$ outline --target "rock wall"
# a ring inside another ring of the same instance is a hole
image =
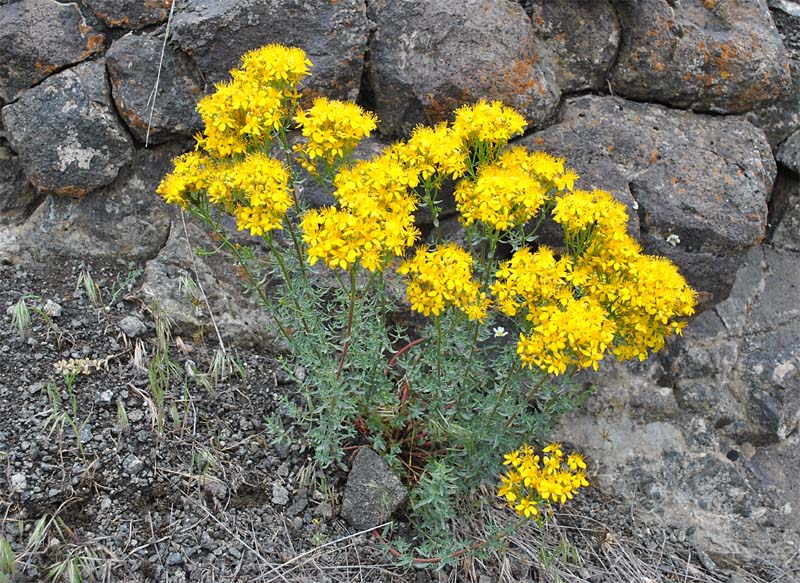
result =
[[[662,519],[691,526],[713,551],[781,559],[792,556],[800,544],[800,469],[797,446],[800,415],[800,105],[800,3],[790,0],[561,0],[218,0],[176,0],[171,14],[170,0],[84,0],[64,4],[49,0],[0,0],[0,261],[38,261],[54,255],[116,261],[147,261],[143,290],[177,303],[177,280],[191,268],[173,213],[152,192],[173,154],[191,148],[191,137],[201,126],[193,105],[250,49],[272,41],[301,46],[315,64],[303,94],[355,99],[379,114],[384,141],[408,133],[416,124],[441,120],[457,105],[482,98],[500,99],[524,113],[530,124],[522,143],[567,157],[582,177],[579,185],[608,189],[630,208],[632,232],[648,251],[670,256],[699,291],[703,311],[669,353],[637,367],[608,366],[596,398],[563,428],[563,436],[589,451],[603,487],[627,493]],[[232,295],[220,292],[216,298],[227,334],[260,339],[255,317]],[[213,265],[201,265],[204,277],[226,280]],[[198,325],[196,313],[178,317],[187,325]]]

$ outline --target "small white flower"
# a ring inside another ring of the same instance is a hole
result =
[[[632,206],[633,210],[638,210],[639,208],[639,206],[638,201],[634,200],[631,206]]]
[[[500,326],[493,328],[493,333],[495,337],[502,337],[507,336],[508,332],[506,331],[504,327]]]
[[[667,243],[674,247],[680,243],[680,239],[678,235],[674,234],[670,234],[666,239]]]

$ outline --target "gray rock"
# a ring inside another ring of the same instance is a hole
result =
[[[335,2],[312,0],[300,3],[293,0],[225,0],[210,3],[203,0],[180,0],[175,7],[172,37],[179,48],[194,58],[209,83],[217,82],[227,78],[229,70],[238,65],[240,56],[247,51],[269,43],[279,43],[304,49],[313,62],[312,76],[306,81],[306,92],[311,95],[323,95],[333,98],[356,100],[359,90],[369,28],[363,0],[342,0]]]
[[[770,238],[771,242],[777,247],[788,250],[800,251],[800,176],[793,176],[786,172],[781,172],[776,183],[771,202],[774,228]]]
[[[11,102],[21,93],[61,68],[81,61],[104,49],[104,35],[88,26],[76,3],[61,3],[48,0],[27,0],[0,6],[0,101]]]
[[[166,21],[170,10],[170,0],[84,0],[86,4],[98,18],[102,19],[108,27],[120,27],[130,29],[137,29]]]
[[[794,172],[800,174],[800,129],[791,135],[778,149],[776,157],[778,161]]]
[[[272,503],[280,506],[284,506],[288,505],[289,501],[289,493],[287,489],[279,482],[274,482],[272,486]]]
[[[782,99],[771,105],[748,114],[748,118],[756,125],[764,129],[773,147],[781,143],[794,131],[800,130],[800,8],[796,8],[794,12],[790,12],[771,6],[776,9],[772,10],[772,18],[782,38],[790,58],[792,85],[790,92]]]
[[[640,238],[647,252],[665,255],[677,263],[689,281],[700,293],[701,306],[707,307],[726,298],[732,284],[740,253],[761,240],[765,235],[768,197],[777,171],[769,146],[760,130],[738,118],[722,118],[675,111],[660,106],[636,103],[613,97],[586,96],[567,100],[563,108],[561,123],[522,139],[519,143],[566,157],[567,163],[585,177],[577,185],[582,188],[607,188],[629,207],[629,214],[638,213]],[[673,246],[666,241],[675,234],[681,243]]]
[[[418,123],[442,121],[461,105],[481,99],[502,101],[522,113],[532,126],[540,127],[554,116],[560,95],[554,74],[539,62],[539,51],[530,20],[520,5],[504,0],[369,0],[368,17],[378,26],[369,44],[370,55],[367,72],[376,111],[381,120],[380,131],[389,135],[406,134]]]
[[[169,566],[177,566],[183,564],[184,560],[182,554],[176,551],[169,553],[166,559],[166,564]]]
[[[0,225],[15,225],[24,221],[33,209],[38,198],[35,191],[31,186],[26,177],[17,156],[13,155],[7,148],[0,147]]]
[[[692,0],[678,3],[661,0],[615,0],[623,31],[619,54],[609,78],[614,92],[634,99],[668,103],[677,107],[724,113],[741,113],[767,104],[789,93],[791,85],[787,53],[773,23],[765,3],[740,0]]]
[[[126,336],[133,338],[141,335],[147,330],[147,326],[138,318],[132,315],[128,315],[118,322],[117,325]]]
[[[106,55],[106,59],[114,101],[119,112],[130,130],[141,142],[158,143],[180,136],[191,136],[202,130],[202,121],[195,107],[204,85],[202,77],[187,57],[169,46],[165,49],[163,62],[160,57],[164,40],[148,34],[136,35],[130,33],[113,42]],[[159,86],[151,116],[152,92],[158,77]],[[159,78],[159,64],[162,72]]]
[[[10,482],[11,490],[17,492],[24,492],[27,488],[27,478],[25,474],[21,472],[17,472],[19,473],[12,474],[10,478]]]
[[[386,522],[394,511],[408,499],[408,492],[384,460],[370,448],[362,447],[355,456],[352,467],[345,486],[340,515],[354,528],[361,530],[378,526]]]
[[[128,454],[123,460],[123,469],[129,476],[133,476],[141,472],[144,468],[144,462],[133,454]]]
[[[243,280],[238,277],[234,269],[232,260],[219,256],[194,257],[194,249],[199,246],[208,249],[215,249],[219,244],[214,242],[203,227],[188,219],[186,233],[180,219],[169,229],[169,237],[156,257],[146,263],[141,286],[135,294],[148,304],[155,300],[163,311],[169,314],[174,323],[176,333],[190,335],[200,330],[212,330],[215,322],[226,341],[233,341],[238,345],[258,344],[265,343],[279,351],[283,345],[276,326],[250,294],[245,292]],[[181,283],[182,277],[197,281],[198,276],[214,315],[213,323],[203,298],[187,294]]]
[[[620,40],[620,27],[614,8],[608,0],[585,2],[581,0],[562,0],[558,2],[543,0],[534,0],[527,4],[534,28],[542,60],[554,71],[561,92],[569,92],[590,89],[607,89],[605,77],[615,58]]]
[[[94,189],[110,184],[133,154],[131,140],[113,112],[103,60],[80,64],[50,77],[39,85],[27,91],[15,102],[2,108],[3,122],[10,146],[19,154],[19,159],[29,180],[42,192],[61,195],[82,196]]]
[[[131,168],[125,168],[111,186],[93,192],[79,199],[48,196],[21,228],[20,237],[27,252],[36,259],[53,254],[69,257],[118,258],[128,261],[149,259],[155,256],[166,242],[170,228],[170,211],[155,193],[155,189],[169,166],[170,152],[142,150],[136,154]]]

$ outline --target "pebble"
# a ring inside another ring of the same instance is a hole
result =
[[[166,564],[169,566],[175,566],[183,564],[183,556],[178,552],[171,552],[166,559]]]
[[[272,503],[281,506],[286,506],[289,502],[289,492],[284,486],[277,482],[274,482],[272,488]]]
[[[125,472],[132,476],[141,472],[144,467],[144,462],[132,454],[128,454],[123,461],[123,468]]]
[[[10,479],[10,484],[13,491],[21,492],[27,489],[27,479],[24,473],[14,473]]]
[[[62,312],[62,307],[57,303],[50,299],[48,299],[45,303],[42,309],[48,316],[56,318],[61,316]]]
[[[134,423],[141,421],[144,416],[143,410],[139,409],[134,409],[127,412],[127,415],[129,422]]]
[[[130,315],[120,320],[117,325],[123,333],[132,338],[143,334],[147,329],[146,325],[137,317]]]
[[[717,567],[714,561],[702,550],[698,550],[697,553],[698,558],[705,569],[710,572],[716,572]]]
[[[111,403],[113,399],[113,393],[110,389],[106,389],[106,390],[99,392],[96,396],[95,402],[98,404],[106,405]]]

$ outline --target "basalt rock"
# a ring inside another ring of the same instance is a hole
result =
[[[558,85],[563,93],[591,89],[606,90],[605,77],[615,58],[620,41],[621,30],[615,10],[609,0],[601,0],[588,3],[580,0],[570,0],[555,2],[544,0],[534,0],[523,3],[533,22],[535,34],[542,58],[554,71]]]
[[[129,167],[124,168],[115,182],[110,186],[96,190],[79,199],[49,195],[21,228],[20,239],[23,248],[36,259],[57,256],[92,259],[131,261],[143,261],[154,257],[164,245],[170,231],[170,210],[155,194],[155,189],[166,171],[170,168],[170,159],[174,152],[165,151],[141,150],[136,154]]]
[[[11,102],[24,91],[53,73],[65,67],[84,60],[104,49],[104,35],[88,26],[76,3],[61,3],[51,0],[26,0],[0,6],[0,101]]]
[[[389,135],[407,134],[418,123],[443,121],[458,106],[481,99],[502,101],[520,111],[533,126],[540,127],[553,117],[560,95],[554,73],[541,63],[539,48],[530,20],[520,5],[502,0],[368,0],[368,16],[377,26],[369,46],[368,79],[376,111],[381,121],[380,131]]]
[[[40,84],[26,91],[18,100],[2,109],[4,130],[11,148],[19,154],[19,159],[27,177],[40,192],[58,195],[81,196],[93,190],[109,184],[116,178],[119,171],[131,158],[133,151],[131,139],[113,111],[103,60],[80,64],[50,77]]]
[[[765,105],[789,93],[791,84],[788,57],[765,3],[746,0],[686,0],[679,2],[664,0],[615,0],[623,31],[620,51],[609,78],[614,93],[635,99],[667,103],[675,107],[722,113],[740,113]]]
[[[102,19],[108,27],[120,27],[130,29],[137,29],[166,21],[169,14],[171,2],[167,0],[85,0],[85,2],[98,18]]]
[[[670,110],[661,106],[637,103],[614,97],[584,96],[566,101],[560,123],[522,139],[521,143],[532,149],[542,149],[564,157],[584,178],[578,186],[608,189],[629,206],[629,212],[639,214],[639,239],[647,252],[667,256],[677,263],[689,281],[700,293],[701,307],[707,307],[727,298],[741,253],[762,240],[766,231],[767,201],[776,173],[776,165],[763,132],[739,118],[710,116]]]
[[[167,45],[161,60],[163,39],[147,34],[137,35],[130,33],[112,43],[106,57],[113,98],[117,108],[128,127],[140,142],[158,143],[181,136],[191,136],[202,130],[202,121],[195,108],[204,88],[204,80],[189,59],[179,51]],[[152,95],[158,79],[158,93]]]
[[[305,81],[305,94],[353,100],[358,96],[369,29],[363,0],[341,0],[334,2],[319,0],[300,2],[293,0],[224,0],[212,2],[197,0],[176,0],[172,37],[179,48],[194,58],[209,84],[227,79],[229,70],[238,64],[240,56],[247,51],[269,43],[278,43],[303,48],[313,62],[312,76]]]

